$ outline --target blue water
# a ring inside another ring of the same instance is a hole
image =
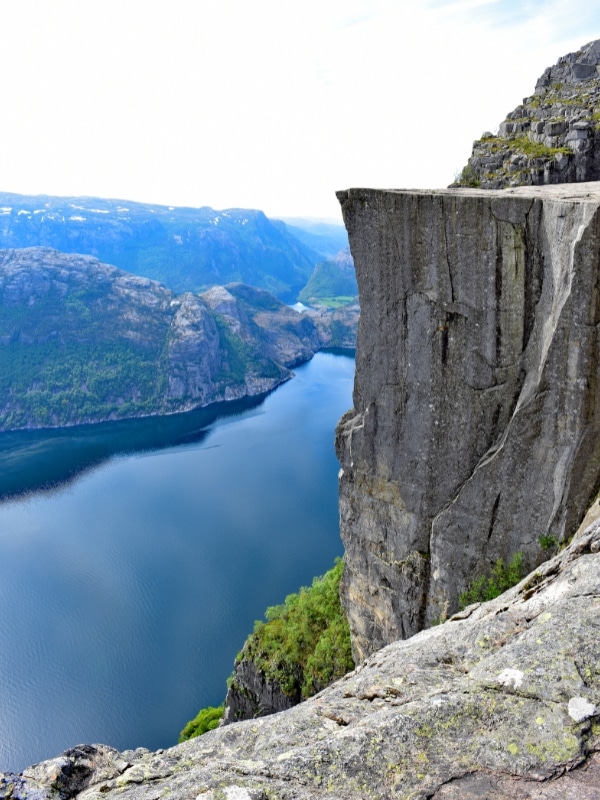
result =
[[[33,432],[0,436],[0,533],[0,771],[17,771],[79,743],[105,743],[120,749],[142,746],[154,749],[174,744],[182,727],[202,706],[221,703],[236,652],[264,610],[329,568],[341,550],[337,504],[337,464],[333,446],[334,427],[342,413],[352,405],[353,357],[321,352],[296,371],[296,377],[256,404],[237,404],[238,415],[216,419],[201,413],[165,420],[148,420],[52,433]]]

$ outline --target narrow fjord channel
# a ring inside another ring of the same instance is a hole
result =
[[[204,705],[221,703],[236,652],[264,610],[328,569],[341,552],[337,503],[337,464],[333,443],[334,428],[341,414],[351,407],[354,360],[349,354],[321,353],[296,370],[296,377],[256,404],[237,406],[238,414],[214,419],[201,415],[173,421],[165,429],[157,419],[54,433],[32,432],[0,435],[0,636],[0,771],[17,771],[79,743],[105,743],[120,749],[142,746],[154,749],[175,744],[180,729]]]

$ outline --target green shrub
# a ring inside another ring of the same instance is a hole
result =
[[[477,173],[473,167],[468,163],[462,170],[456,181],[457,185],[475,188],[480,186],[481,182]]]
[[[474,603],[487,601],[496,598],[505,591],[518,583],[524,576],[524,556],[523,552],[516,552],[506,567],[502,559],[498,559],[492,568],[489,576],[481,576],[475,579],[459,597],[459,606],[461,610]]]
[[[185,725],[179,736],[179,743],[201,735],[217,727],[224,713],[224,705],[217,707],[210,706],[200,710],[196,717]]]
[[[552,535],[541,535],[538,541],[540,546],[543,550],[552,550],[557,548],[559,543],[556,537]]]
[[[252,660],[258,669],[262,670],[267,680],[276,680],[284,693],[291,697],[302,699],[312,696],[334,680],[350,671],[354,666],[352,658],[348,623],[339,598],[339,585],[343,569],[342,559],[337,559],[334,567],[323,576],[315,579],[310,587],[304,587],[296,594],[289,595],[283,604],[268,608],[266,612],[266,622],[257,621],[253,632],[248,638],[237,658]]]

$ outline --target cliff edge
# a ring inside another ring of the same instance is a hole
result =
[[[352,631],[355,662],[398,638],[406,638],[457,610],[458,598],[475,576],[485,575],[499,558],[507,562],[520,551],[529,570],[547,558],[547,543],[562,543],[574,532],[598,489],[600,477],[600,187],[598,183],[488,191],[469,189],[430,191],[392,191],[357,189],[339,193],[357,272],[361,302],[353,407],[337,428],[337,449],[340,462],[340,516],[347,561],[341,591]]]

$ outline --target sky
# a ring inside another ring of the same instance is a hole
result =
[[[582,0],[55,0],[0,0],[0,91],[3,123],[0,129],[0,191],[71,196],[96,196],[170,205],[259,208],[270,216],[342,219],[334,191],[354,187],[401,188],[436,188],[448,185],[467,160],[474,140],[487,130],[495,131],[508,112],[533,92],[538,76],[561,56],[600,36],[600,4]]]

